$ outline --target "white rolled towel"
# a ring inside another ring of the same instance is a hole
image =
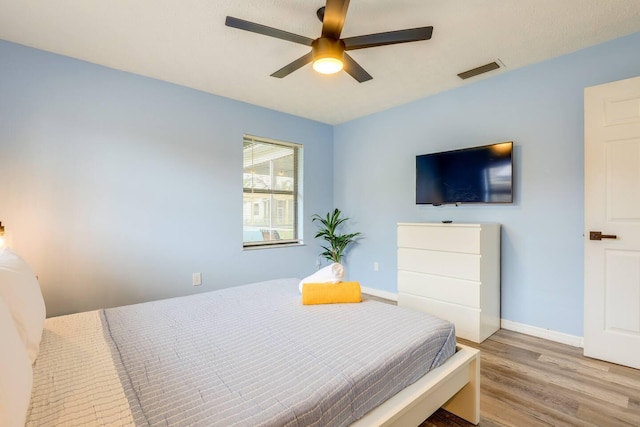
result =
[[[334,283],[332,284],[340,283],[344,279],[345,273],[344,268],[341,264],[337,263],[332,263],[332,264],[321,269],[317,271],[313,274],[301,280],[299,286],[299,290],[302,294],[302,288],[304,283]]]

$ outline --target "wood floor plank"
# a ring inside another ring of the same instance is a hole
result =
[[[564,366],[565,368],[574,370],[589,369],[604,372],[610,372],[610,367],[601,362],[595,362],[588,360],[578,359],[574,356],[562,356],[551,354],[540,354],[541,361],[552,363],[555,363],[560,366]]]
[[[509,378],[504,375],[504,372],[500,372],[500,377],[497,381],[495,374],[491,369],[488,369],[483,378],[484,384],[483,393],[516,405],[537,408],[538,412],[543,412],[547,411],[553,414],[557,418],[563,419],[565,418],[569,419],[575,416],[579,407],[579,402],[572,396],[568,396],[557,386],[546,384],[542,381],[533,381],[528,378],[521,378],[515,377]],[[504,390],[510,390],[507,395]]]
[[[577,417],[582,420],[588,420],[598,426],[632,427],[639,427],[638,420],[634,415],[629,416],[623,412],[612,413],[609,411],[597,411],[594,407],[586,406],[581,406],[578,411]]]
[[[610,364],[609,371],[615,373],[639,380],[640,380],[640,370],[624,366],[614,364]],[[606,363],[605,361],[601,363]]]
[[[552,426],[559,424],[550,420],[546,419],[545,414],[539,412],[532,408],[520,404],[516,404],[512,401],[508,401],[504,399],[486,395],[481,397],[481,407],[484,406],[493,414],[493,419],[503,425],[533,426]]]
[[[481,427],[558,426],[640,426],[640,371],[634,369],[584,357],[581,349],[505,330],[501,330],[480,345],[462,340],[458,341],[481,350]],[[473,425],[440,409],[423,423],[421,427],[449,426],[466,427]]]
[[[582,364],[573,362],[569,360],[558,359],[551,356],[541,355],[539,359],[540,362],[553,364],[559,367],[583,376],[591,380],[601,382],[603,387],[614,387],[619,391],[621,386],[628,389],[623,391],[628,394],[636,392],[640,392],[640,379],[633,378],[606,370],[586,368]]]
[[[623,408],[628,406],[629,397],[621,393],[610,390],[594,385],[587,381],[577,381],[550,367],[543,368],[539,368],[529,364],[521,363],[491,355],[487,355],[485,360],[489,362],[503,367],[511,371],[519,372],[524,375],[541,379],[542,381],[562,387],[570,391],[587,395],[610,403]]]

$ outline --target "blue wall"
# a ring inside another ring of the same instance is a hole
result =
[[[393,109],[333,127],[216,96],[0,41],[0,216],[13,247],[27,258],[39,275],[50,316],[65,313],[205,291],[274,277],[303,276],[313,270],[319,252],[309,215],[340,207],[352,220],[351,227],[367,236],[346,257],[348,277],[383,291],[396,292],[396,222],[421,221],[498,222],[502,224],[502,317],[511,321],[581,336],[583,311],[583,87],[640,75],[640,32],[630,36],[532,66],[502,74]],[[305,247],[241,251],[241,139],[245,133],[304,144]],[[417,154],[506,141],[515,141],[515,204],[504,206],[417,207],[414,202],[414,161]],[[191,287],[191,272],[203,272],[203,287]],[[381,270],[374,272],[373,262],[378,262]]]
[[[497,222],[502,224],[502,319],[579,336],[583,335],[583,136],[583,91],[585,87],[640,75],[640,32],[629,36],[535,65],[502,74],[402,106],[337,126],[334,130],[334,201],[353,221],[353,227],[367,237],[348,254],[348,275],[365,286],[396,293],[396,223],[450,220],[464,222]],[[515,201],[512,205],[452,206],[439,207],[415,205],[415,155],[513,140],[515,145]],[[379,272],[373,270],[373,262],[379,262]]]
[[[127,73],[0,41],[0,219],[6,226],[11,246],[25,257],[39,276],[49,316],[204,291],[278,277],[303,277],[314,270],[319,247],[314,241],[311,214],[332,209],[332,126]],[[242,133],[304,144],[304,171],[304,247],[242,251]],[[195,288],[191,286],[191,273],[202,272],[203,286]]]

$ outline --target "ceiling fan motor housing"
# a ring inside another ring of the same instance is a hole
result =
[[[313,57],[314,61],[319,59],[330,58],[334,58],[343,61],[343,57],[345,46],[343,41],[325,37],[321,37],[313,41],[312,46]]]

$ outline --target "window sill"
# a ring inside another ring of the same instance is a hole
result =
[[[299,243],[276,244],[268,245],[261,245],[243,246],[243,251],[251,251],[265,249],[270,249],[285,248],[305,246],[306,245],[302,242],[297,242]]]

